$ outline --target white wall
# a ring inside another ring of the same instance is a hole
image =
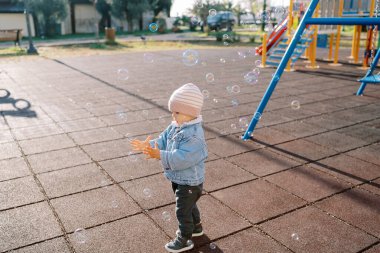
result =
[[[0,29],[23,29],[22,33],[25,38],[27,35],[27,31],[26,18],[24,13],[0,13]],[[30,14],[30,24],[32,36],[36,35],[35,34],[34,24],[32,16]]]
[[[76,32],[77,33],[95,33],[98,22],[101,18],[100,14],[98,13],[93,5],[80,4],[76,4],[75,7]]]

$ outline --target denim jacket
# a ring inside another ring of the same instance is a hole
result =
[[[185,123],[180,126],[174,121],[160,134],[158,138],[150,141],[150,145],[153,147],[157,143],[160,150],[161,162],[164,169],[164,176],[172,182],[182,185],[188,185],[193,186],[198,185],[204,182],[204,177],[205,171],[204,162],[208,155],[202,124],[202,118],[200,115],[199,117],[191,121]]]

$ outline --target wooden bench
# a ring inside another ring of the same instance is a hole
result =
[[[22,29],[0,29],[0,41],[12,41],[15,43],[15,47],[16,45],[20,46],[21,44],[22,33]]]

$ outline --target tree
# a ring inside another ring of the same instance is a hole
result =
[[[94,0],[95,2],[95,7],[98,12],[101,16],[101,20],[99,22],[99,30],[102,32],[104,32],[104,28],[107,27],[111,27],[111,5],[109,1],[105,0]]]
[[[56,31],[56,25],[61,22],[67,17],[69,4],[68,0],[16,0],[16,2],[20,2],[24,3],[25,7],[31,12],[34,18],[38,22],[39,26],[43,31],[40,31],[40,33],[44,33],[48,36],[56,34],[59,31]]]
[[[172,3],[172,0],[150,0],[149,2],[154,13],[154,16],[156,16],[161,12],[163,11],[166,12],[167,16],[170,16],[170,11]]]
[[[139,23],[140,25],[140,30],[142,30],[142,16],[143,12],[150,8],[150,4],[149,4],[148,0],[113,0],[112,3],[111,8],[112,14],[116,17],[120,19],[126,18],[128,23],[128,31],[132,32],[133,30],[134,20],[136,19],[140,21]]]

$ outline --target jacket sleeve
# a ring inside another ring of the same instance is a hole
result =
[[[192,137],[180,143],[178,148],[170,151],[162,150],[160,152],[161,157],[161,161],[163,168],[167,169],[176,170],[181,170],[186,169],[197,164],[203,160],[207,159],[207,151],[206,146],[203,140],[196,138]]]
[[[156,141],[158,145],[158,147],[161,151],[162,150],[166,149],[167,141],[167,137],[170,127],[170,126],[162,132],[157,139],[150,140],[150,145],[153,149],[155,146]]]

